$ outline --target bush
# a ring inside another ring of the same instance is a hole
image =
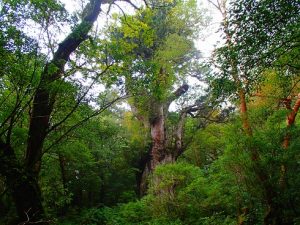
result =
[[[152,177],[150,184],[148,200],[149,208],[153,217],[163,218],[167,218],[172,221],[178,220],[191,223],[200,216],[204,208],[203,203],[206,197],[205,184],[205,180],[202,175],[200,168],[194,166],[189,164],[181,163],[175,163],[159,166],[157,167]]]
[[[94,208],[88,210],[83,213],[82,219],[80,223],[82,225],[104,225],[102,224],[111,225],[121,225],[138,224],[142,224],[143,221],[148,221],[150,218],[149,214],[146,211],[145,201],[135,201],[137,202],[132,202],[125,204],[121,204],[113,208],[105,207],[98,209]]]

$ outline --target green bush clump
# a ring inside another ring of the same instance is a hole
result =
[[[100,225],[104,224],[109,225],[121,225],[138,224],[142,224],[142,221],[148,221],[150,218],[149,214],[146,212],[146,208],[145,201],[141,200],[143,201],[130,202],[126,204],[121,204],[113,208],[105,207],[97,209],[98,208],[89,209],[84,212],[82,218],[80,222],[81,225]]]

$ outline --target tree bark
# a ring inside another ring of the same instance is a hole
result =
[[[252,136],[252,130],[249,122],[248,115],[247,104],[246,99],[246,95],[244,90],[242,89],[240,89],[239,92],[240,108],[240,112],[241,116],[242,124],[244,130],[247,135]]]
[[[151,118],[149,119],[151,139],[152,140],[150,152],[148,153],[148,157],[145,158],[143,168],[142,174],[138,184],[140,193],[140,196],[142,196],[146,193],[147,187],[147,179],[154,169],[160,164],[166,163],[174,161],[172,155],[166,151],[165,117],[164,107],[163,104],[154,103],[152,109]]]
[[[157,104],[155,107],[154,111],[156,111],[151,115],[150,122],[150,129],[152,142],[151,157],[152,155],[151,170],[153,171],[157,165],[163,162],[168,160],[166,149],[165,119],[165,115],[164,108],[162,104]]]
[[[296,117],[300,107],[300,92],[297,97],[297,99],[294,105],[294,107],[291,107],[291,99],[287,99],[286,104],[286,109],[290,111],[288,115],[287,116],[286,122],[287,128],[288,129],[292,127],[294,125]],[[287,131],[287,133],[284,138],[283,145],[284,148],[287,149],[289,145],[290,139],[290,135]]]
[[[187,114],[182,115],[178,127],[179,127],[177,133],[175,133],[175,137],[176,141],[175,146],[167,146],[167,136],[166,119],[168,115],[168,110],[171,103],[173,101],[182,95],[188,90],[189,86],[186,84],[184,84],[175,91],[166,101],[162,102],[156,101],[152,101],[150,107],[149,118],[146,118],[140,115],[137,108],[132,104],[132,110],[136,117],[144,124],[146,128],[149,127],[150,131],[151,141],[151,145],[150,149],[145,156],[141,158],[140,168],[142,168],[140,173],[137,176],[137,184],[140,197],[146,193],[147,187],[147,177],[153,172],[156,167],[160,164],[175,162],[176,159],[182,151],[182,136],[184,120]]]

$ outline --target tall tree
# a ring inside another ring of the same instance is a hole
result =
[[[299,51],[297,46],[299,29],[299,20],[297,3],[292,1],[288,2],[278,1],[238,1],[234,2],[220,1],[209,1],[217,7],[223,16],[222,29],[225,41],[224,47],[220,48],[216,51],[216,63],[222,72],[214,84],[224,93],[235,93],[239,102],[241,119],[245,133],[253,140],[253,131],[249,120],[247,102],[247,97],[256,86],[258,81],[263,79],[261,71],[271,66],[278,66],[282,68],[287,65],[296,69],[298,63],[294,57],[295,53]],[[259,153],[256,147],[254,146],[250,148],[251,153],[251,157],[258,180],[262,183],[267,208],[264,220],[264,224],[283,224],[279,212],[281,208],[278,203],[278,196],[268,177],[267,171],[262,167]],[[295,106],[291,113],[288,117],[291,122],[296,114],[295,110],[299,110],[297,100]],[[288,60],[282,60],[283,55],[291,57],[283,57]]]
[[[97,18],[101,10],[101,1],[96,0],[88,3],[85,9],[86,13],[82,20],[58,46],[51,60],[42,61],[43,65],[39,64],[41,68],[38,72],[39,80],[35,90],[32,92],[32,97],[28,99],[26,95],[26,91],[21,96],[16,96],[16,102],[14,108],[5,116],[1,122],[1,132],[0,147],[1,151],[0,164],[1,164],[0,171],[2,175],[6,178],[6,182],[14,200],[20,221],[25,222],[33,222],[41,224],[47,224],[42,219],[44,211],[41,200],[40,189],[38,183],[38,176],[40,169],[42,154],[42,150],[45,139],[51,129],[51,114],[53,111],[57,94],[53,85],[56,81],[61,79],[65,66],[69,59],[71,54],[78,48],[78,46],[88,38],[88,34]],[[30,106],[30,118],[28,119],[29,127],[27,137],[25,160],[24,163],[19,161],[12,143],[12,131],[19,113]],[[46,13],[45,9],[52,10],[56,7],[57,11],[61,11],[62,6],[55,1],[50,1],[48,7],[38,2],[17,2],[4,2],[2,10],[3,16],[3,20],[10,19],[10,16],[18,16],[18,13],[22,12],[22,6],[27,7],[31,7],[37,11],[37,17]],[[2,51],[10,51],[14,43],[7,42]],[[30,90],[30,85],[24,90]],[[22,50],[18,54],[24,54]],[[36,76],[36,70],[32,73]]]
[[[145,183],[147,175],[159,164],[167,162],[173,162],[182,151],[182,136],[184,120],[188,112],[181,112],[178,126],[174,135],[169,133],[166,122],[167,117],[170,104],[185,93],[186,93],[189,87],[184,81],[189,67],[188,60],[195,59],[197,52],[193,44],[193,40],[200,25],[204,23],[204,20],[197,10],[197,2],[192,0],[190,1],[153,1],[144,8],[138,11],[136,15],[130,16],[120,16],[112,27],[108,29],[108,51],[111,55],[112,59],[116,62],[116,70],[120,71],[124,76],[124,80],[126,88],[126,92],[132,96],[129,102],[133,113],[149,131],[151,141],[151,145],[147,154],[141,161],[141,176],[140,180],[142,192],[145,191]],[[179,88],[174,90],[175,83]]]

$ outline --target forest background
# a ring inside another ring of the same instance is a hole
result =
[[[0,224],[162,224],[212,224],[244,224],[271,225],[300,224],[300,184],[299,123],[297,115],[300,105],[299,65],[300,5],[299,0],[210,0],[203,4],[193,0],[178,0],[110,1],[104,0],[72,1],[72,7],[57,0],[1,0],[0,5],[0,166]],[[210,54],[204,53],[216,39],[219,34],[219,41]]]

